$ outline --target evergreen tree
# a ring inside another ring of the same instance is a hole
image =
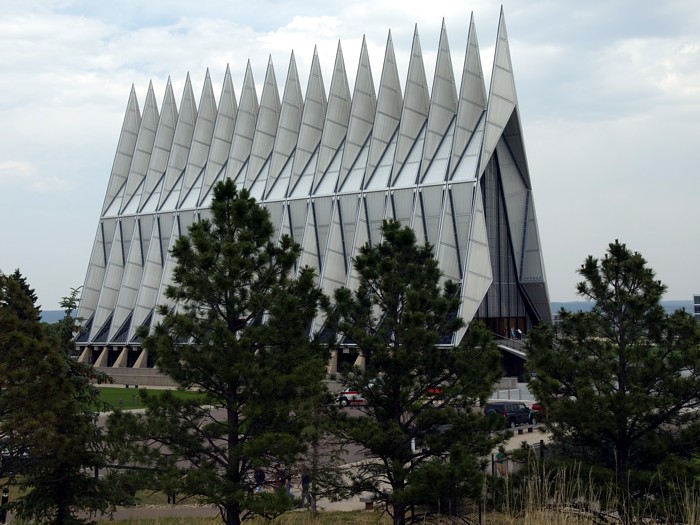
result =
[[[39,310],[34,306],[35,297],[14,274],[8,278],[0,277],[0,412],[0,433],[3,450],[8,451],[9,460],[3,463],[9,482],[16,482],[22,495],[10,505],[20,518],[61,525],[86,522],[77,516],[82,512],[104,512],[112,508],[109,488],[105,481],[95,479],[93,472],[102,462],[99,434],[94,416],[84,402],[86,392],[95,389],[88,383],[96,376],[85,369],[86,365],[75,363],[60,349],[62,345],[72,344],[72,335],[64,342],[46,335],[39,321]]]
[[[667,316],[660,303],[665,288],[640,254],[615,240],[602,260],[589,256],[578,271],[584,280],[577,285],[578,294],[594,303],[590,312],[560,312],[560,322],[555,326],[542,326],[531,332],[528,342],[528,368],[537,372],[530,382],[530,388],[547,409],[549,429],[555,441],[564,445],[571,456],[611,471],[620,496],[619,509],[626,524],[633,521],[632,499],[655,489],[650,478],[658,475],[664,461],[685,456],[687,466],[695,444],[683,451],[683,441],[687,435],[697,435],[700,399],[700,332],[693,316],[681,310]]]
[[[172,492],[218,506],[225,524],[237,524],[250,513],[271,516],[289,509],[292,503],[283,491],[257,493],[253,491],[255,469],[267,470],[267,481],[274,477],[273,466],[291,467],[305,450],[302,434],[307,422],[307,400],[320,392],[328,353],[308,337],[309,327],[324,299],[311,269],[302,268],[297,279],[291,278],[301,248],[286,235],[275,245],[271,240],[274,230],[267,211],[243,190],[239,193],[230,179],[215,186],[210,219],[197,222],[173,245],[172,254],[176,261],[172,283],[165,294],[177,307],[160,306],[161,321],[143,343],[145,349],[155,355],[157,367],[184,389],[195,388],[206,394],[205,402],[185,402],[166,395],[146,399],[149,408],[145,415],[116,414],[109,423],[118,459],[158,468],[155,481]]]
[[[441,275],[430,245],[418,246],[414,232],[395,221],[386,221],[382,227],[383,241],[375,246],[364,246],[353,262],[359,276],[359,287],[354,293],[343,287],[335,293],[340,332],[348,342],[354,343],[365,362],[364,369],[356,369],[343,378],[346,383],[363,391],[367,403],[361,409],[365,417],[340,417],[336,433],[346,444],[355,443],[364,448],[369,460],[349,473],[353,483],[345,488],[351,493],[371,492],[377,500],[385,503],[396,524],[404,524],[410,514],[412,521],[422,521],[417,509],[422,505],[435,505],[444,513],[455,512],[463,497],[480,497],[484,465],[481,460],[500,438],[491,435],[493,421],[469,410],[474,403],[487,397],[500,376],[500,357],[492,336],[482,324],[474,323],[458,347],[448,345],[453,333],[464,325],[456,315],[459,305],[458,285],[449,281],[440,287]]]
[[[31,288],[26,279],[22,274],[18,267],[9,277],[14,280],[19,284],[20,288],[27,297],[31,300],[33,307],[37,314],[40,314],[41,307],[36,305],[38,298],[36,295],[35,290]]]

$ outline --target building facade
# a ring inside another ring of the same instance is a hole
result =
[[[82,293],[78,315],[85,319],[85,331],[77,340],[82,360],[111,369],[151,370],[152,362],[141,348],[137,330],[159,322],[156,305],[165,303],[164,291],[170,281],[174,263],[168,248],[194,221],[208,217],[212,186],[228,176],[268,208],[277,235],[288,234],[304,248],[300,264],[315,267],[326,294],[338,287],[357,285],[351,259],[361,245],[379,243],[381,222],[390,217],[414,228],[419,240],[432,244],[444,276],[461,284],[460,316],[467,322],[480,318],[497,334],[507,336],[514,327],[525,332],[536,323],[552,321],[530,176],[526,157],[505,22],[501,12],[490,83],[487,91],[472,17],[460,81],[455,80],[445,26],[441,32],[434,77],[427,83],[417,29],[414,35],[404,91],[389,34],[379,83],[376,88],[364,39],[354,85],[351,90],[340,44],[327,93],[315,52],[304,95],[292,53],[281,98],[271,60],[259,99],[249,63],[238,98],[228,67],[217,102],[208,71],[198,105],[188,76],[179,107],[169,81],[160,108],[150,85],[142,111],[132,88]],[[459,344],[463,330],[445,344]]]

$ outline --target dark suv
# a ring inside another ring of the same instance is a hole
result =
[[[526,424],[535,425],[537,421],[537,412],[530,409],[526,404],[521,402],[500,401],[498,402],[487,402],[484,407],[484,415],[489,416],[497,414],[503,416],[506,426],[512,428],[520,424]]]

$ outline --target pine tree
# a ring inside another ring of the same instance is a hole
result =
[[[620,511],[626,523],[633,522],[632,498],[654,491],[651,478],[659,474],[661,465],[700,420],[700,330],[691,315],[681,310],[667,316],[660,303],[665,288],[640,254],[615,240],[602,260],[589,256],[578,271],[584,280],[577,285],[578,294],[594,303],[590,312],[560,312],[560,323],[555,326],[542,326],[531,333],[528,343],[528,367],[537,374],[530,382],[530,388],[547,409],[550,429],[555,441],[566,445],[566,450],[577,459],[611,470],[620,496]],[[683,453],[689,459],[694,445]],[[647,471],[649,476],[638,476]]]
[[[8,462],[2,462],[11,483],[15,482],[20,489],[22,496],[10,506],[20,518],[61,525],[86,522],[79,515],[83,511],[104,512],[112,508],[109,488],[105,481],[94,479],[93,470],[102,464],[99,435],[94,416],[83,402],[85,392],[94,388],[89,383],[95,376],[64,354],[60,346],[72,343],[72,336],[62,342],[56,338],[48,337],[39,321],[40,313],[34,303],[36,298],[25,283],[14,274],[8,278],[0,277],[0,411],[0,435],[3,441],[2,449],[9,452]]]
[[[171,252],[177,263],[166,296],[178,307],[160,307],[161,321],[143,343],[145,349],[155,355],[157,367],[184,389],[195,388],[206,394],[206,402],[184,402],[167,395],[147,399],[149,410],[144,416],[116,414],[109,423],[120,459],[159,468],[158,481],[172,492],[218,506],[225,524],[237,524],[250,513],[272,516],[289,509],[292,503],[283,492],[253,493],[253,471],[259,468],[266,469],[268,481],[274,476],[273,466],[291,467],[306,449],[301,434],[307,423],[306,399],[319,393],[328,353],[308,337],[308,329],[324,299],[311,269],[302,268],[297,279],[291,278],[301,248],[286,235],[275,245],[271,240],[274,230],[267,211],[250,197],[247,190],[237,191],[231,180],[215,185],[210,219],[197,222],[175,244]],[[160,453],[158,447],[167,447],[167,452]]]
[[[418,246],[414,232],[395,221],[386,221],[382,227],[383,241],[375,246],[364,246],[353,262],[359,277],[359,287],[354,293],[345,288],[337,290],[335,296],[340,332],[347,342],[353,342],[366,363],[364,369],[355,369],[343,378],[346,383],[363,391],[367,404],[361,409],[365,417],[340,417],[336,433],[347,444],[353,443],[365,448],[369,460],[349,473],[353,483],[345,489],[352,493],[371,491],[377,500],[385,503],[396,524],[403,524],[410,513],[416,521],[417,506],[434,504],[456,512],[456,503],[466,496],[479,496],[484,465],[479,458],[487,454],[499,439],[490,435],[493,422],[468,410],[472,404],[487,397],[500,376],[499,353],[488,330],[478,323],[473,323],[460,346],[449,345],[453,333],[464,325],[456,315],[459,305],[458,285],[447,280],[440,288],[441,275],[430,245]]]

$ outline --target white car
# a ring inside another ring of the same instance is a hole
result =
[[[361,392],[357,390],[347,389],[338,394],[337,400],[338,404],[342,407],[353,406],[362,406],[366,404],[366,401]]]

